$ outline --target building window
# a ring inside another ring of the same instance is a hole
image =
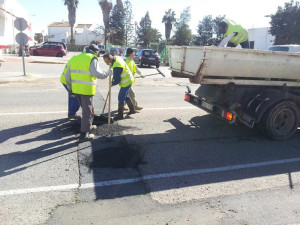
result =
[[[250,41],[250,49],[254,49],[255,43],[254,41]]]

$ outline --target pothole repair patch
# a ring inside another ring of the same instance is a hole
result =
[[[110,147],[97,150],[96,151],[94,150],[92,155],[89,161],[87,167],[88,165],[91,169],[96,168],[132,168],[136,169],[141,162],[142,158],[142,151],[138,148],[134,146],[120,146],[116,147]]]

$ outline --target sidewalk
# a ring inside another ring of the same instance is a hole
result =
[[[28,63],[45,63],[60,64],[64,64],[73,56],[80,53],[81,52],[70,52],[67,54],[68,55],[61,58],[59,57],[37,56],[33,56],[25,57],[25,62]],[[0,55],[0,63],[3,62],[22,62],[22,57],[16,55],[8,54],[2,54],[4,55]]]

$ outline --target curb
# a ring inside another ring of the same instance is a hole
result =
[[[35,63],[48,64],[65,64],[68,62],[55,62],[41,61],[32,61],[28,63]]]
[[[14,78],[16,79],[6,78],[0,78],[0,84],[12,83],[21,82],[26,82],[31,81],[35,79],[35,76],[34,75],[29,73],[30,74],[25,75],[27,76],[22,75],[18,77]]]

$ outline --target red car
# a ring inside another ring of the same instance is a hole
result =
[[[43,45],[36,47],[34,47],[30,48],[30,55],[37,56],[52,56],[61,57],[66,56],[67,52],[64,47],[63,45],[59,44],[46,44],[44,43]]]

